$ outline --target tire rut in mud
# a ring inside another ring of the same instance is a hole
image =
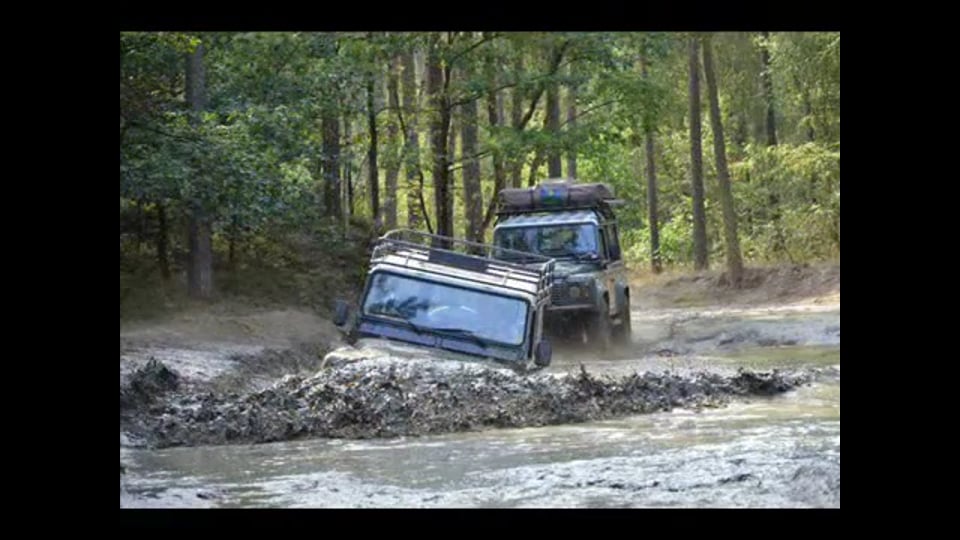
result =
[[[309,437],[327,437],[356,439],[423,435],[484,429],[577,423],[686,407],[719,407],[736,396],[769,395],[785,392],[812,380],[809,372],[758,372],[742,370],[733,376],[702,372],[690,375],[645,372],[622,376],[594,376],[581,367],[580,374],[520,374],[507,370],[446,361],[371,359],[319,371],[311,377],[287,376],[262,390],[245,393],[218,393],[211,391],[182,395],[152,406],[137,417],[130,429],[156,447],[272,442]]]

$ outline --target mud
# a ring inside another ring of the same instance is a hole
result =
[[[589,351],[558,351],[549,369],[526,376],[486,365],[445,360],[379,347],[343,351],[323,358],[332,341],[304,341],[302,333],[280,342],[223,335],[216,340],[177,340],[175,335],[125,340],[121,355],[121,507],[576,507],[659,506],[838,507],[840,494],[839,422],[839,305],[807,305],[639,309],[633,313],[634,343],[616,355],[601,358]]]
[[[144,366],[138,369],[129,377],[129,381],[125,383],[121,382],[120,391],[120,409],[121,415],[126,411],[145,408],[167,393],[176,390],[180,387],[180,375],[171,370],[163,363],[152,358]]]
[[[460,507],[654,507],[658,506],[763,507],[839,507],[839,380],[833,379],[774,396],[737,400],[726,407],[697,410],[683,408],[591,423],[512,429],[497,429],[441,435],[357,440],[316,438],[267,444],[185,447],[151,450],[121,448],[121,460],[130,467],[120,505],[127,507],[293,507],[330,508],[384,507],[427,508]]]
[[[585,422],[627,415],[668,410],[677,407],[709,407],[723,405],[734,396],[771,395],[784,392],[810,381],[809,374],[743,371],[731,377],[702,372],[691,376],[649,373],[626,376],[595,376],[582,367],[578,375],[537,374],[523,375],[509,370],[437,360],[371,358],[323,370],[309,378],[289,376],[264,390],[243,395],[193,395],[151,411],[134,432],[156,447],[270,442],[308,437],[327,437],[356,439],[421,435],[496,428],[536,426]]]

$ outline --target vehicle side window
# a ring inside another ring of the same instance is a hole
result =
[[[620,248],[618,238],[618,233],[616,225],[612,224],[607,229],[609,236],[610,259],[614,261],[620,260],[621,258]]]

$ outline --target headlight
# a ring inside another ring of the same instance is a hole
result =
[[[575,299],[580,297],[582,292],[580,287],[576,285],[573,285],[569,287],[569,295],[570,297]]]

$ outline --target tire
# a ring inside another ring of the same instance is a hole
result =
[[[616,327],[615,335],[617,343],[621,345],[630,345],[632,341],[632,324],[630,314],[630,301],[629,296],[625,296],[626,300],[621,313],[620,317],[622,321],[620,325]]]
[[[601,351],[605,352],[610,350],[612,346],[613,337],[608,305],[606,301],[601,301],[601,305],[599,310],[590,314],[588,323],[589,341],[591,347],[596,347]]]

